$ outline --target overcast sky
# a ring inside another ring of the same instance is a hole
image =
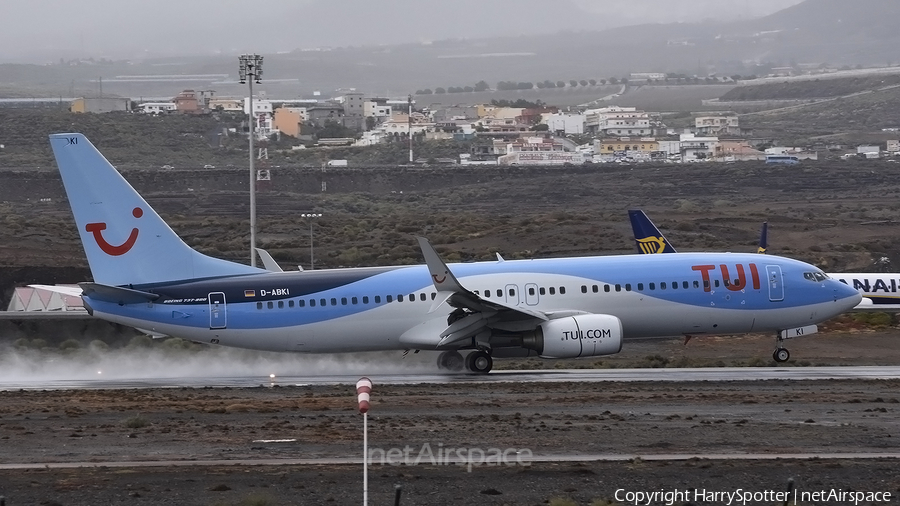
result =
[[[519,35],[566,30],[590,30],[630,24],[744,19],[767,15],[800,2],[801,0],[334,0],[85,0],[74,2],[57,0],[6,0],[3,6],[3,26],[0,32],[0,62],[46,63],[64,58],[88,58],[135,59],[144,57],[249,52],[267,53],[322,46],[372,45],[460,38]]]

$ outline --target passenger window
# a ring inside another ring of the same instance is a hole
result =
[[[353,297],[351,298],[351,302],[353,305],[357,305],[358,303],[358,299],[357,297]]]
[[[720,285],[720,284],[719,280],[715,279],[717,280],[714,280],[714,285],[717,289]]]
[[[666,284],[665,282],[661,282],[660,284],[660,288],[661,290],[665,290],[666,288]]]
[[[369,302],[369,297],[367,296],[363,296],[362,299],[363,304],[368,304]]]
[[[682,283],[682,287],[685,289],[688,289],[689,287],[689,283],[687,281],[683,281]]]
[[[310,307],[315,307],[316,305],[316,300],[314,299],[310,299]]]
[[[341,300],[341,304],[343,305],[347,305],[348,301],[346,297],[342,297]]]
[[[426,301],[427,299],[427,297],[425,293],[421,293],[420,296],[420,301]]]
[[[513,289],[509,289],[509,296],[515,296],[515,290]]]
[[[404,296],[401,294],[400,293],[397,297],[397,301],[399,302],[403,302],[404,300]]]
[[[615,286],[615,290],[616,292],[620,292],[621,290],[621,286],[620,284],[616,284]]]
[[[295,307],[294,306],[294,302],[293,300],[289,300],[288,302],[288,306],[291,308]]]
[[[280,308],[284,308],[284,301],[278,301],[278,307]]]
[[[497,297],[502,297],[503,295],[502,291],[501,289],[497,289],[496,292]]]
[[[490,290],[485,290],[484,293],[484,297],[486,298],[490,298]]]
[[[649,282],[649,289],[651,290],[655,290],[655,283],[651,282],[650,284]]]
[[[274,306],[272,301],[268,301],[267,304],[267,308],[269,309],[273,309]]]
[[[643,283],[638,283],[637,286],[637,290],[639,291],[643,291],[644,289]]]
[[[610,292],[610,285],[606,284],[608,285],[604,285],[604,292]]]
[[[541,295],[545,295],[546,292],[544,287],[540,287],[539,290],[539,294]]]
[[[555,287],[550,287],[549,290],[549,294],[551,295],[555,295],[556,292]]]
[[[528,293],[530,296],[534,296],[535,294],[536,293],[534,288],[529,286]]]
[[[563,295],[566,293],[566,288],[564,287],[560,287],[560,294]]]
[[[301,299],[297,301],[298,305],[298,307],[305,307],[305,300]]]
[[[326,299],[322,298],[319,302],[320,302],[320,306],[324,307],[327,306],[327,302]]]
[[[581,288],[581,292],[583,293],[587,293],[587,287],[586,285],[582,285]]]
[[[436,299],[436,292],[432,292],[431,295],[431,299],[434,300]]]
[[[704,283],[704,288],[706,289],[710,288],[710,284],[708,280],[704,280],[703,285]]]
[[[380,304],[381,302],[381,296],[376,296],[374,297],[374,301],[376,304]]]
[[[597,293],[599,292],[599,288],[598,285],[592,285],[592,291],[593,293]]]
[[[625,284],[625,290],[628,291],[632,291],[632,286],[629,282],[628,284]]]
[[[261,309],[260,310],[264,307],[263,306],[262,302],[257,302],[257,309]]]
[[[672,286],[672,289],[678,289],[678,282],[676,281],[677,282],[673,282],[671,286]]]
[[[416,299],[415,294],[410,294],[408,298],[409,301],[411,302],[415,302]]]
[[[696,281],[693,281],[693,287],[695,288],[700,288],[699,281],[694,280]]]
[[[336,306],[337,304],[337,299],[335,298],[331,298],[331,304],[332,306]]]
[[[389,303],[393,302],[393,299],[391,295],[387,295],[386,298],[386,302]]]

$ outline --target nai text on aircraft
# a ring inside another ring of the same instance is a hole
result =
[[[152,334],[174,336],[205,343],[261,350],[324,353],[381,350],[439,350],[442,367],[488,373],[494,358],[534,355],[549,358],[591,357],[618,353],[628,338],[783,331],[816,324],[852,308],[861,301],[858,291],[826,276],[814,266],[791,259],[753,254],[697,253],[674,255],[633,255],[445,264],[427,240],[418,238],[426,265],[358,268],[276,273],[207,256],[189,248],[82,134],[72,133],[49,136],[94,280],[79,286],[86,309],[95,317],[134,327]]]

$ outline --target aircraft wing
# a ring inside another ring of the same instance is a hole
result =
[[[896,313],[900,313],[900,304],[875,304],[870,298],[864,297],[858,305],[851,309],[851,312],[877,312]]]
[[[426,321],[403,334],[400,341],[413,345],[433,346],[437,348],[450,348],[457,347],[472,340],[487,339],[491,333],[491,329],[514,330],[525,330],[533,328],[543,321],[549,320],[552,316],[545,313],[484,298],[463,287],[427,239],[421,237],[417,238],[437,293],[438,294],[429,312],[433,312],[444,303],[457,309],[451,313],[449,318],[442,316]]]

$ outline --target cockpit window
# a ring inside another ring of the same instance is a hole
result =
[[[827,275],[820,271],[815,272],[804,272],[804,278],[811,281],[817,282],[821,282],[829,278]]]

